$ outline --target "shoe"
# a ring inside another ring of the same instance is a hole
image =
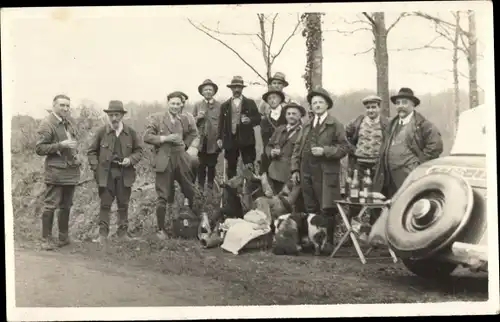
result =
[[[125,233],[120,235],[118,235],[118,240],[122,241],[127,242],[139,239],[135,237],[134,237],[128,232]]]
[[[57,246],[57,247],[61,248],[70,244],[71,242],[69,238],[64,238],[66,239],[60,240],[58,241]]]
[[[159,230],[161,231],[158,231],[156,235],[157,235],[157,237],[161,240],[166,240],[168,237],[167,233],[163,230]]]
[[[45,238],[41,241],[40,246],[40,247],[42,250],[49,251],[53,250],[57,247],[52,239],[53,238]]]

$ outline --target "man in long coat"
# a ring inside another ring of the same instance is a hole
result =
[[[193,170],[192,159],[197,158],[199,142],[199,137],[196,125],[192,123],[186,115],[180,113],[183,105],[183,95],[177,91],[167,95],[168,111],[154,114],[149,117],[149,121],[144,134],[144,142],[155,146],[155,152],[154,169],[156,173],[155,185],[158,197],[157,202],[156,211],[158,230],[158,236],[161,240],[166,238],[165,223],[165,217],[167,210],[171,214],[171,206],[174,200],[174,181],[178,182],[184,195],[188,200],[189,206],[193,207],[194,198],[196,194],[196,189],[193,179],[195,174]],[[186,151],[186,145],[189,146]]]
[[[102,244],[106,241],[109,233],[110,215],[111,206],[116,198],[118,208],[118,225],[117,236],[124,240],[131,240],[128,230],[128,209],[132,186],[136,178],[135,165],[141,160],[143,151],[141,143],[135,130],[129,126],[123,123],[122,119],[126,112],[121,101],[111,100],[108,109],[104,110],[108,116],[109,123],[98,129],[87,152],[90,167],[94,173],[98,186],[98,191],[100,199],[99,224],[99,236],[95,241]]]
[[[255,135],[254,127],[260,124],[261,116],[258,111],[255,101],[242,95],[242,92],[245,87],[242,76],[234,76],[230,84],[226,85],[233,93],[232,97],[222,104],[219,122],[218,139],[217,144],[225,150],[225,157],[227,161],[227,174],[228,180],[236,175],[238,158],[240,154],[244,165],[252,169],[256,158]]]
[[[391,97],[392,103],[396,105],[397,115],[390,121],[386,135],[388,139],[384,143],[381,149],[380,158],[375,175],[374,190],[381,192],[390,199],[397,191],[411,171],[421,164],[425,162],[439,157],[443,150],[443,144],[440,132],[437,128],[421,114],[414,110],[420,104],[420,100],[416,97],[410,88],[401,88],[398,94]]]
[[[70,117],[70,98],[65,95],[56,95],[53,100],[51,113],[42,121],[38,131],[38,140],[36,144],[36,155],[45,156],[45,182],[46,186],[42,216],[42,240],[41,249],[49,250],[69,244],[69,220],[75,188],[80,180],[80,171],[81,163],[77,156],[77,130],[75,121]],[[52,230],[54,215],[56,208],[58,212],[59,242],[55,242],[52,237]]]
[[[296,184],[300,183],[305,204],[306,212],[326,215],[330,222],[327,237],[329,243],[333,244],[335,224],[336,207],[334,201],[340,199],[340,175],[341,167],[340,160],[348,153],[349,147],[346,137],[344,127],[337,119],[327,112],[333,107],[333,101],[326,90],[319,88],[308,93],[307,99],[315,116],[304,125],[295,144],[291,164],[292,179]]]
[[[206,179],[208,189],[212,191],[216,172],[216,167],[219,155],[221,150],[217,144],[218,131],[221,108],[221,103],[217,101],[214,97],[218,90],[218,86],[209,79],[208,79],[198,86],[198,91],[204,98],[195,104],[193,112],[200,135],[200,145],[198,175],[198,183],[202,192],[204,189]]]

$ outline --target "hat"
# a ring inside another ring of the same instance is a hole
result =
[[[382,102],[382,100],[379,96],[375,95],[369,95],[362,99],[362,102],[365,106],[368,103],[374,102],[378,103]]]
[[[398,98],[405,98],[409,99],[413,101],[415,105],[415,107],[419,105],[420,103],[420,99],[419,99],[415,96],[414,95],[413,91],[409,88],[404,87],[400,89],[397,95],[392,96],[390,99],[393,104],[397,104],[395,103]]]
[[[272,80],[277,80],[283,82],[284,86],[285,87],[286,87],[290,84],[286,81],[286,77],[284,73],[280,72],[276,72],[270,79],[269,77],[268,84],[271,84]]]
[[[264,95],[263,93],[262,99],[266,102],[267,102],[267,98],[272,94],[276,94],[280,96],[282,103],[285,99],[285,96],[283,92],[276,89],[272,87],[269,87],[267,92]]]
[[[168,94],[167,99],[168,100],[169,100],[174,97],[177,97],[181,99],[182,101],[183,102],[187,100],[188,100],[189,97],[184,93],[181,91],[175,91]]]
[[[299,109],[303,117],[304,116],[306,115],[306,109],[302,106],[294,102],[291,102],[284,106],[284,111],[286,112],[287,109],[291,108],[295,108]]]
[[[307,96],[307,100],[309,104],[311,104],[312,98],[315,96],[320,96],[322,97],[327,101],[328,105],[328,109],[332,108],[333,106],[333,101],[328,92],[324,89],[320,87],[319,87],[315,89],[309,92],[309,93]]]
[[[243,78],[240,76],[234,76],[231,81],[231,83],[226,86],[230,88],[233,87],[247,87],[244,84]]]
[[[214,89],[214,95],[216,94],[218,90],[218,86],[209,79],[206,79],[202,84],[198,86],[198,91],[202,96],[202,91],[205,86],[209,85],[213,87]]]
[[[109,103],[108,109],[104,109],[104,112],[109,113],[118,112],[124,114],[128,113],[124,109],[122,101],[116,100],[111,100]]]

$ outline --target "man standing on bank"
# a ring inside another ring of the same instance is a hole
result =
[[[218,86],[209,79],[208,79],[198,86],[198,91],[205,99],[195,104],[193,112],[200,135],[200,150],[199,154],[198,183],[201,191],[204,191],[205,185],[205,181],[207,178],[207,188],[212,191],[214,182],[218,157],[221,150],[217,143],[221,104],[213,98],[218,91]]]
[[[75,188],[80,180],[80,162],[77,157],[77,136],[76,125],[70,114],[70,98],[65,95],[56,95],[53,100],[51,113],[42,122],[38,130],[38,140],[36,144],[36,155],[45,156],[45,180],[46,186],[42,218],[42,241],[41,248],[45,250],[52,250],[56,247],[62,247],[69,244],[69,219]],[[54,215],[56,208],[58,212],[59,242],[56,244],[52,237],[52,230]]]
[[[144,142],[155,146],[155,152],[154,169],[156,173],[155,185],[158,197],[156,208],[156,213],[158,229],[157,237],[164,240],[167,236],[165,229],[165,216],[167,212],[171,213],[175,190],[174,181],[178,182],[185,197],[188,201],[189,206],[193,209],[194,198],[196,194],[196,188],[193,181],[194,175],[192,164],[192,159],[197,158],[199,142],[199,137],[196,125],[189,120],[189,117],[181,113],[183,105],[183,95],[179,92],[172,92],[167,97],[168,112],[155,113],[148,118],[148,124],[145,131],[144,138]],[[188,143],[189,145],[187,151],[185,148]]]
[[[118,223],[117,236],[122,240],[128,241],[132,239],[128,231],[128,209],[132,186],[136,178],[135,165],[141,160],[143,151],[141,143],[135,130],[123,123],[122,119],[126,112],[121,101],[111,100],[108,109],[104,110],[107,114],[109,123],[98,129],[87,152],[90,167],[93,172],[98,185],[98,191],[100,199],[99,224],[99,237],[93,241],[103,244],[107,241],[109,231],[111,206],[116,198],[118,208]]]
[[[340,199],[340,160],[348,153],[349,145],[347,141],[343,124],[330,114],[328,110],[333,107],[333,101],[326,90],[319,88],[307,94],[307,99],[315,116],[304,125],[295,144],[291,164],[292,180],[296,183],[301,185],[306,212],[310,213],[323,214],[329,221],[327,236],[328,243],[333,244],[334,240],[335,220],[336,210],[334,201]]]
[[[225,150],[225,157],[227,161],[227,176],[229,180],[237,174],[237,169],[238,157],[241,156],[244,165],[253,171],[256,157],[255,136],[254,127],[260,124],[261,116],[258,111],[255,101],[242,95],[242,92],[245,87],[242,76],[234,76],[231,82],[227,87],[230,88],[233,94],[231,98],[222,104],[219,122],[218,140],[217,143],[219,147]]]
[[[370,170],[372,179],[375,171],[375,166],[378,161],[381,147],[388,124],[388,119],[381,114],[380,104],[382,99],[375,95],[370,95],[361,100],[364,106],[366,111],[364,115],[360,115],[346,125],[346,135],[347,139],[352,146],[348,156],[349,169],[357,169],[362,176],[366,170]]]
[[[420,104],[420,100],[416,97],[410,88],[401,88],[398,94],[391,97],[392,103],[396,105],[397,115],[390,121],[386,135],[387,137],[381,149],[380,159],[375,176],[374,186],[374,190],[383,193],[387,198],[391,198],[397,191],[411,171],[421,164],[425,162],[439,157],[443,150],[443,144],[440,132],[436,127],[421,114],[414,110]]]

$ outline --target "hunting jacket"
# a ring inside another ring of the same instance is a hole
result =
[[[123,177],[123,182],[125,187],[131,187],[136,179],[136,174],[134,166],[141,160],[143,152],[142,145],[136,132],[129,126],[123,123],[123,129],[119,137],[116,136],[115,131],[108,123],[98,129],[92,140],[87,152],[90,168],[94,171],[97,182],[100,187],[106,187],[110,170],[114,147],[117,139],[120,140],[121,149],[124,158],[130,158],[131,165],[122,169]]]
[[[211,154],[218,153],[220,149],[217,145],[218,132],[219,128],[219,122],[221,110],[221,103],[214,99],[214,101],[209,108],[207,101],[205,100],[198,102],[194,105],[193,114],[196,119],[196,124],[199,131],[200,137],[200,151],[203,149],[202,145],[206,144],[205,148],[207,154]],[[198,118],[199,111],[204,111],[206,115],[202,118]]]
[[[276,129],[265,147],[265,152],[271,161],[271,163],[268,169],[268,176],[272,179],[285,183],[290,179],[291,171],[290,172],[292,154],[293,154],[294,143],[297,139],[302,125],[298,125],[291,133],[287,132],[287,125],[281,125]],[[271,157],[271,150],[275,148],[280,149],[280,155],[275,157]]]

